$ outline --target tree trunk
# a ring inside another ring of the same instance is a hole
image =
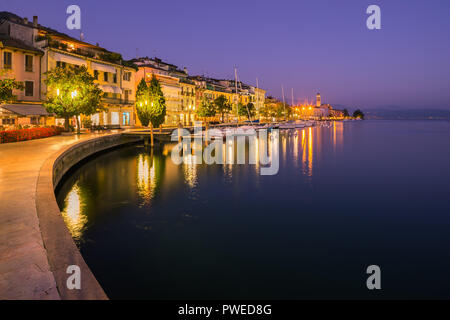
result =
[[[65,119],[65,123],[64,121],[64,127],[66,132],[69,132],[69,117],[67,116],[63,118]]]
[[[150,124],[151,138],[151,147],[155,146],[154,145],[154,141],[153,128],[153,124]]]
[[[78,116],[76,116],[77,128],[77,134],[80,134],[81,129],[80,124],[80,120]]]

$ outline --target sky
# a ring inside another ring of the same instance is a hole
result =
[[[143,56],[156,56],[166,61],[188,69],[191,75],[201,74],[216,78],[234,78],[234,67],[237,67],[239,79],[254,86],[259,79],[259,86],[267,90],[269,95],[280,97],[283,85],[287,102],[291,103],[291,89],[294,93],[294,102],[313,101],[317,92],[322,93],[322,101],[333,105],[364,109],[381,107],[450,109],[450,0],[345,0],[341,1],[333,0],[228,0],[224,1],[132,0],[122,1],[108,0],[1,0],[0,11],[9,11],[31,20],[34,15],[39,16],[39,23],[79,38],[79,32],[66,29],[66,8],[73,3],[81,7],[82,31],[87,42],[99,44],[109,50],[121,53],[127,59]],[[367,7],[373,3],[381,7],[381,30],[370,30],[366,27]]]

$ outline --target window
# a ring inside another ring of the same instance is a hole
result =
[[[12,53],[10,52],[4,52],[4,69],[12,69]]]
[[[25,96],[30,97],[28,96],[33,96],[34,94],[34,83],[31,81],[25,81]]]
[[[31,55],[25,55],[25,71],[28,72],[33,72],[33,56]]]
[[[15,118],[5,118],[3,119],[2,120],[2,124],[5,125],[14,125],[15,123]]]
[[[57,67],[62,68],[66,68],[66,62],[58,61],[57,60],[56,65]]]
[[[94,76],[95,80],[98,80],[99,78],[99,74],[98,70],[94,70]]]
[[[123,79],[125,81],[130,81],[131,79],[131,72],[124,72]]]
[[[124,93],[124,98],[125,102],[128,102],[129,98],[130,90],[125,90]]]
[[[117,73],[116,73],[114,74],[113,75],[113,83],[117,83]]]
[[[104,81],[107,82],[108,82],[108,73],[106,72],[104,72]]]

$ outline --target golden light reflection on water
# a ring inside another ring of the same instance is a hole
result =
[[[197,184],[197,165],[195,161],[195,156],[191,154],[189,154],[184,156],[184,160],[182,165],[183,167],[184,181],[188,184],[190,188],[194,188]]]
[[[313,159],[314,153],[313,138],[312,129],[310,126],[308,134],[308,175],[311,176],[313,175]]]
[[[84,227],[87,221],[87,217],[82,213],[82,211],[84,204],[79,186],[75,183],[74,185],[68,194],[65,200],[65,208],[61,213],[66,224],[72,236],[75,240],[79,240],[82,235]]]
[[[152,199],[154,195],[154,191],[156,184],[155,180],[156,180],[154,161],[152,153],[150,155],[146,154],[139,154],[137,165],[138,166],[137,175],[137,187],[139,196],[144,200],[144,204],[146,204]]]

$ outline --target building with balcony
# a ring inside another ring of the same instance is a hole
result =
[[[136,115],[134,106],[135,86],[135,77],[136,71],[134,67],[124,65],[121,55],[107,50],[99,46],[82,41],[38,24],[38,16],[33,17],[33,22],[8,12],[0,12],[0,33],[35,50],[35,55],[40,56],[39,60],[34,57],[35,65],[40,70],[36,72],[39,97],[36,101],[45,101],[48,92],[44,81],[46,72],[57,67],[64,68],[70,66],[85,66],[95,79],[104,93],[102,104],[105,110],[91,116],[92,124],[116,127],[121,126],[131,126],[135,124]],[[64,119],[55,119],[54,124],[62,124]]]
[[[7,101],[0,106],[0,126],[25,125],[41,125],[46,124],[48,114],[43,107],[41,103],[41,83],[40,79],[41,73],[41,60],[44,53],[27,42],[21,39],[13,38],[8,31],[15,29],[8,27],[4,14],[0,13],[0,79],[14,79],[24,85],[24,90],[13,90],[13,101]]]
[[[191,86],[186,81],[182,82],[183,80],[187,80],[188,75],[186,70],[180,70],[177,66],[165,62],[158,58],[152,58],[144,57],[128,61],[134,65],[139,69],[136,73],[136,84],[138,84],[143,78],[148,84],[154,75],[159,80],[166,102],[166,116],[165,125],[178,125],[178,123],[187,123],[186,113],[190,100],[189,98],[191,93],[185,94]],[[195,111],[195,105],[191,106]]]

